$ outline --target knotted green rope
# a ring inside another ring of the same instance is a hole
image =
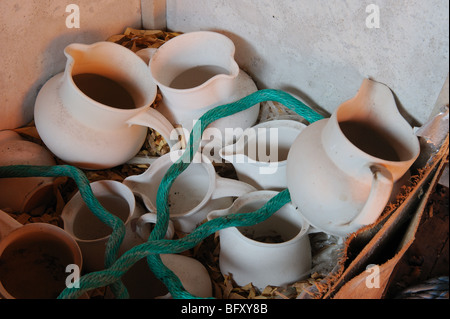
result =
[[[197,298],[185,290],[177,276],[162,263],[158,254],[179,253],[194,247],[203,239],[221,229],[227,227],[250,226],[265,220],[291,200],[287,189],[276,195],[261,208],[254,212],[243,214],[235,214],[214,219],[205,223],[184,238],[175,240],[167,240],[163,239],[168,227],[169,217],[169,210],[167,201],[170,189],[174,181],[191,163],[196,150],[198,150],[203,132],[209,124],[223,117],[231,115],[249,108],[256,104],[269,100],[279,102],[303,117],[310,123],[324,118],[287,93],[277,90],[260,90],[235,102],[219,106],[205,113],[196,123],[190,136],[186,150],[178,161],[172,165],[166,173],[159,187],[157,195],[157,222],[146,243],[133,247],[116,260],[118,250],[125,234],[125,228],[121,220],[104,209],[93,194],[88,181],[82,171],[72,166],[66,165],[47,167],[41,166],[16,165],[0,167],[0,177],[62,176],[68,176],[74,179],[86,204],[98,218],[113,229],[112,233],[108,242],[105,257],[105,270],[90,273],[81,277],[79,281],[79,288],[67,288],[60,294],[59,298],[77,298],[91,289],[111,285],[117,298],[125,298],[129,295],[120,280],[122,275],[127,271],[140,259],[146,257],[150,267],[157,277],[162,280],[174,298]]]

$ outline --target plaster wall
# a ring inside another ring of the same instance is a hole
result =
[[[429,117],[448,74],[449,2],[445,0],[367,0],[276,0],[101,0],[97,1],[79,0],[0,0],[0,130],[22,126],[32,120],[34,101],[38,91],[49,78],[64,69],[66,59],[62,51],[66,45],[73,42],[92,43],[123,31],[125,27],[165,28],[176,31],[214,30],[228,35],[236,45],[236,61],[253,77],[259,88],[283,89],[300,97],[313,107],[330,114],[341,103],[355,95],[363,78],[368,77],[387,84],[396,95],[401,112],[413,124],[419,125]],[[70,4],[77,4],[80,10],[80,28],[67,28],[66,21],[69,14],[65,7]],[[370,14],[365,9],[374,3],[379,9],[379,28],[368,28],[366,22]]]
[[[260,88],[283,89],[304,99],[309,105],[330,113],[344,101],[355,95],[363,79],[367,77],[388,85],[396,96],[400,111],[413,125],[423,123],[430,115],[448,74],[449,60],[449,2],[445,0],[367,0],[279,0],[167,0],[167,26],[169,30],[186,32],[200,30],[213,30],[228,35],[236,44],[236,60],[242,68],[248,71]],[[375,23],[373,5],[378,7],[378,28]]]
[[[65,46],[73,42],[90,43],[104,40],[111,35],[120,33],[128,26],[139,28],[141,24],[141,9],[140,0],[100,0],[96,1],[82,0],[29,0],[25,1],[11,0],[0,0],[0,129],[16,128],[26,124],[33,119],[34,102],[38,91],[49,78],[64,69],[66,59],[63,53]],[[66,20],[73,11],[65,12],[68,4],[76,4],[79,9],[79,27],[67,28]]]

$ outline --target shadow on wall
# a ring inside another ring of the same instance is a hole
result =
[[[258,69],[264,69],[268,64],[263,55],[258,54],[256,49],[247,41],[242,37],[232,32],[226,31],[219,29],[211,29],[210,31],[221,33],[228,37],[234,42],[236,49],[235,58],[242,69],[250,75],[257,85],[258,89],[262,89],[262,81],[258,78],[257,74],[251,72],[251,70]],[[298,98],[317,112],[325,117],[329,117],[331,114],[323,107],[319,105],[309,96],[302,90],[289,84],[283,85],[282,83],[281,87],[274,89],[279,89],[287,92]],[[411,126],[420,126],[420,124],[406,109],[400,102],[394,91],[393,93],[399,111],[405,119],[409,122]],[[357,77],[360,82],[363,78],[356,69],[355,72],[355,77]],[[356,81],[351,81],[357,84],[354,94],[356,94],[360,84]],[[245,59],[240,57],[245,53]],[[246,64],[241,61],[251,61]],[[345,102],[346,98],[340,102],[341,103]],[[336,105],[334,109],[338,107],[340,105]],[[375,81],[378,79],[370,79]]]
[[[232,40],[236,47],[235,58],[240,67],[247,73],[249,74],[259,89],[267,88],[262,84],[263,82],[253,70],[262,70],[266,68],[268,64],[264,55],[259,54],[257,50],[246,40],[243,37],[232,32],[226,31],[219,29],[208,29],[208,31],[218,32],[228,37]],[[295,97],[298,98],[307,105],[325,117],[331,115],[321,107],[306,94],[297,88],[290,86],[282,86],[271,89],[279,89],[291,94]]]
[[[23,100],[22,108],[25,119],[29,122],[33,119],[34,105],[36,97],[42,87],[50,78],[59,73],[64,71],[66,63],[66,57],[64,54],[64,50],[67,45],[78,42],[88,44],[104,40],[102,34],[93,30],[84,30],[84,31],[71,34],[68,33],[57,36],[51,42],[39,55],[36,55],[36,61],[40,61],[40,71],[37,79],[30,87],[26,93]]]

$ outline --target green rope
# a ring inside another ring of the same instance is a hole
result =
[[[110,237],[106,244],[105,257],[105,267],[107,268],[111,266],[117,258],[119,248],[125,235],[125,227],[123,221],[116,216],[110,213],[102,206],[93,193],[89,181],[83,172],[79,169],[73,166],[68,165],[48,166],[20,165],[12,165],[0,167],[0,178],[17,177],[69,177],[73,179],[79,189],[81,197],[92,212],[98,218],[104,223],[111,228],[114,235]],[[128,293],[124,285],[119,282],[114,284],[111,288],[116,297],[121,299],[128,298]]]
[[[158,215],[157,222],[148,240],[155,239],[162,239],[167,230],[170,215],[167,200],[171,186],[175,180],[189,165],[192,161],[194,155],[199,148],[202,134],[208,125],[215,121],[224,117],[229,116],[249,108],[256,104],[266,101],[274,101],[279,102],[303,117],[310,123],[323,118],[323,117],[298,100],[287,93],[279,90],[260,90],[235,102],[219,106],[212,109],[205,113],[195,124],[193,128],[185,151],[179,160],[170,167],[162,180],[158,189],[156,202]],[[155,275],[167,286],[173,283],[173,278],[176,278],[172,271],[164,265],[158,255],[149,255],[147,259],[149,266]],[[178,288],[171,291],[173,298],[184,298],[177,294],[190,295],[179,281]],[[191,295],[190,298],[196,298]]]
[[[198,227],[190,234],[180,239],[172,240],[165,239],[155,240],[150,240],[143,244],[133,247],[122,255],[112,266],[107,269],[87,274],[81,277],[79,283],[81,288],[75,289],[65,289],[58,298],[78,298],[84,293],[92,289],[109,285],[117,281],[140,259],[153,254],[159,254],[180,253],[194,247],[201,241],[210,235],[221,229],[228,227],[250,226],[263,221],[269,217],[290,201],[289,191],[285,189],[271,199],[262,207],[254,212],[246,213],[238,213],[216,218],[203,224]],[[167,287],[174,297],[183,298],[192,298],[192,295],[184,291],[175,291],[179,288],[175,281],[169,281]]]
[[[82,171],[72,166],[64,165],[47,167],[41,166],[16,165],[0,167],[0,177],[67,176],[74,179],[86,204],[99,219],[113,229],[112,233],[108,241],[105,255],[105,270],[90,273],[81,277],[79,281],[79,288],[66,288],[58,298],[78,298],[84,293],[95,288],[111,285],[113,292],[117,298],[128,298],[128,293],[121,281],[121,276],[133,266],[141,258],[147,257],[147,262],[154,273],[167,287],[173,298],[198,298],[186,291],[178,277],[162,263],[159,254],[180,253],[195,246],[206,237],[225,227],[250,226],[265,220],[291,200],[287,189],[276,195],[261,208],[254,212],[243,214],[235,214],[214,219],[201,225],[190,234],[179,240],[169,240],[163,239],[168,227],[169,219],[169,210],[167,201],[170,189],[174,181],[189,165],[192,161],[195,151],[199,149],[202,134],[208,125],[221,118],[231,115],[249,108],[256,104],[269,100],[279,102],[303,117],[310,123],[324,118],[287,93],[277,90],[260,90],[235,102],[219,106],[205,113],[196,123],[191,133],[186,149],[181,158],[168,169],[158,189],[157,198],[157,222],[146,243],[134,247],[117,259],[118,250],[125,234],[125,228],[123,222],[118,218],[104,209],[93,194],[88,180]]]

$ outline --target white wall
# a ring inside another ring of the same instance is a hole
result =
[[[390,86],[396,94],[405,114],[420,122],[429,116],[448,72],[448,19],[449,2],[445,0],[246,0],[166,0],[102,0],[95,1],[83,0],[0,0],[0,129],[13,128],[26,124],[32,119],[34,102],[38,90],[53,75],[63,70],[65,62],[63,47],[72,42],[92,43],[121,32],[128,26],[139,28],[142,20],[145,28],[162,28],[166,22],[169,29],[182,31],[215,30],[227,35],[236,43],[238,63],[251,74],[260,88],[278,88],[297,94],[313,106],[332,112],[340,103],[354,95],[364,77],[371,77]],[[367,4],[376,3],[380,9],[380,28],[368,29],[364,23],[368,15],[365,11]],[[66,6],[73,3],[80,7],[80,29],[66,27]]]
[[[412,124],[423,123],[430,114],[447,76],[449,64],[449,0],[439,0],[291,0],[167,0],[167,26],[170,30],[186,32],[200,30],[214,30],[228,35],[236,44],[236,60],[257,82],[258,88],[270,88],[283,89],[304,98],[310,105],[331,112],[341,103],[355,95],[364,77],[368,77],[388,85],[396,94],[401,112]],[[379,9],[379,28],[367,28],[366,20],[373,11],[366,13],[366,6],[376,4]]]
[[[122,33],[125,27],[129,26],[139,28],[141,24],[141,11],[140,0],[100,0],[96,1],[82,0],[0,0],[0,129],[15,128],[23,125],[32,120],[35,97],[41,86],[53,75],[63,70],[66,62],[63,50],[66,45],[73,42],[91,43],[103,40],[114,34]],[[80,28],[66,28],[66,18],[72,13],[65,10],[68,4],[78,4],[80,15]]]

